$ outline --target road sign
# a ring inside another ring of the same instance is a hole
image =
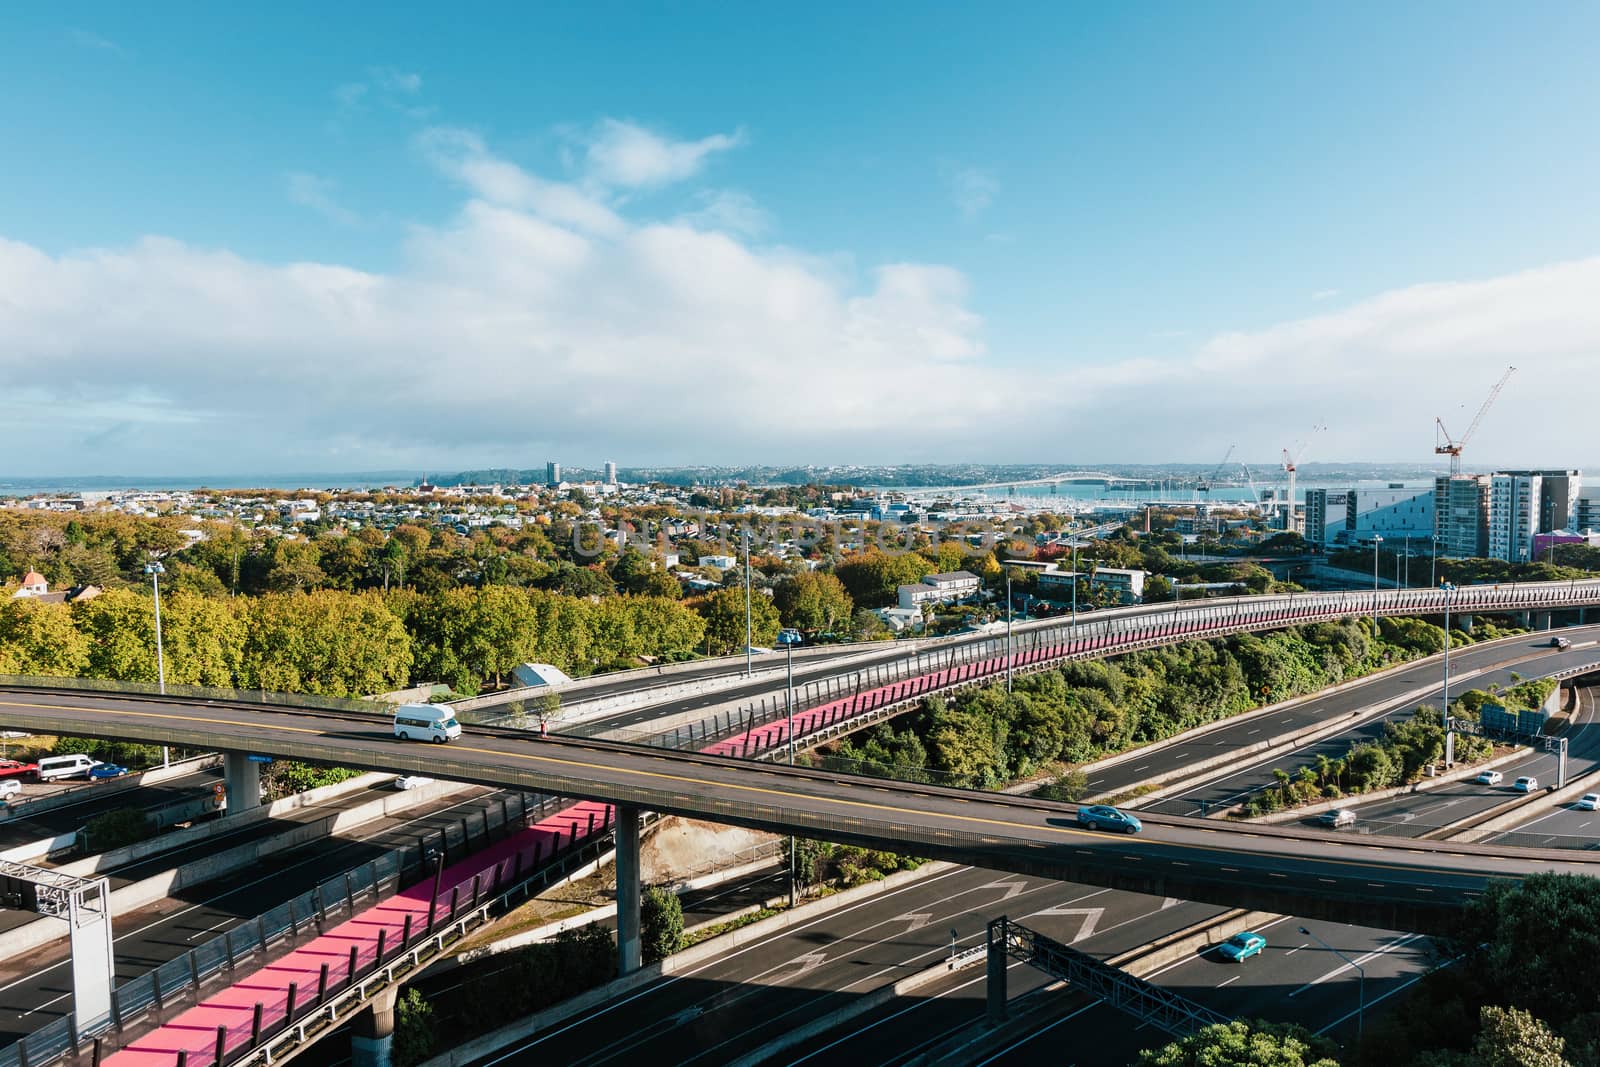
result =
[[[250,762],[261,764],[269,764],[273,762],[273,757],[254,754],[249,754],[246,759]]]

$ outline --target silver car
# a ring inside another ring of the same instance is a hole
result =
[[[1335,828],[1353,825],[1357,820],[1357,814],[1353,809],[1341,808],[1324,811],[1319,817],[1319,822],[1324,826]]]

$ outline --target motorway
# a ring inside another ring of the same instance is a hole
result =
[[[0,823],[0,851],[74,832],[95,816],[113,810],[134,806],[147,811],[207,797],[222,778],[221,766],[182,774],[158,785],[140,785],[132,789],[108,788],[104,785],[79,782],[37,784],[25,781],[17,816]],[[52,797],[65,791],[72,793],[72,799],[50,809],[30,814],[21,803],[48,796]]]
[[[1127,839],[1078,828],[1069,805],[614,744],[477,729],[446,749],[394,741],[387,724],[354,714],[35,691],[0,692],[0,717],[23,728],[119,736],[322,761],[348,766],[416,771],[445,779],[616,803],[754,828],[900,850],[993,868],[1229,904],[1266,907],[1329,918],[1428,929],[1493,880],[1539,871],[1600,872],[1600,856],[1333,834],[1277,827],[1255,827],[1247,833],[1212,822],[1149,814],[1143,834]]]
[[[119,981],[138,976],[230,928],[335,875],[369,861],[403,844],[415,844],[418,837],[496,807],[502,794],[477,787],[359,827],[350,834],[318,840],[169,897],[148,908],[117,917],[114,928],[116,973]],[[65,940],[0,963],[0,1041],[12,1041],[70,1011],[70,977]]]
[[[1220,908],[961,867],[783,932],[651,985],[601,1012],[481,1059],[480,1064],[520,1062],[529,1057],[596,1064],[644,1057],[710,1063],[747,1053],[790,1028],[874,988],[934,964],[948,952],[953,927],[960,949],[981,943],[984,924],[1001,913],[1104,959],[1218,914]],[[1265,1015],[1349,1035],[1354,999],[1350,970],[1296,930],[1305,920],[1284,918],[1263,928],[1270,948],[1244,966],[1227,965],[1212,955],[1189,956],[1151,975],[1151,979],[1226,1014]],[[875,1010],[787,1051],[771,1063],[816,1064],[840,1058],[896,1064],[927,1052],[984,1014],[981,964]],[[1031,1031],[984,1055],[979,1062],[1124,1064],[1166,1038],[1108,1007],[1069,992],[1042,994],[1049,978],[1013,961],[1008,973],[1014,1013],[1040,1005]],[[1365,967],[1374,1014],[1436,961],[1431,942],[1413,934],[1310,921],[1307,927]],[[1273,722],[1274,731],[1330,720],[1434,680],[1437,663],[1359,683],[1344,692],[1313,697],[1296,707],[1294,722]],[[1532,637],[1453,655],[1458,672],[1516,662],[1522,675],[1533,676],[1569,666],[1573,658]],[[1100,787],[1117,789],[1158,770],[1140,757],[1110,769]],[[1204,738],[1207,750],[1258,743],[1253,725],[1232,738],[1222,729]],[[618,1027],[613,1011],[626,1011],[628,1027]],[[698,1049],[717,1049],[716,1055],[692,1059]]]

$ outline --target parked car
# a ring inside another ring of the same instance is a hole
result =
[[[91,781],[119,778],[127,775],[129,771],[128,767],[109,763],[99,762],[89,769],[88,776]]]
[[[87,755],[82,753],[42,757],[33,772],[33,777],[41,783],[60,779],[81,778],[88,779],[93,768],[99,765],[98,761]]]
[[[1503,776],[1501,772],[1492,769],[1483,771],[1477,776],[1476,781],[1481,784],[1492,785],[1499,785],[1503,780]]]
[[[1530,793],[1536,791],[1539,787],[1539,783],[1537,778],[1532,776],[1524,776],[1517,779],[1514,784],[1514,789],[1519,792],[1526,793]]]
[[[1567,638],[1559,636],[1553,636],[1550,641],[1550,647],[1558,649],[1567,649],[1571,647],[1571,641]]]
[[[394,788],[401,791],[408,790],[434,783],[434,778],[417,775],[402,775],[396,777],[392,783]]]
[[[1240,963],[1251,956],[1260,954],[1266,946],[1266,939],[1258,933],[1246,931],[1234,935],[1220,945],[1217,951],[1223,958]]]
[[[15,778],[0,779],[0,801],[9,801],[15,797],[20,796],[22,789],[22,782]]]
[[[37,763],[31,762],[24,762],[8,759],[0,759],[0,779],[33,775],[37,773],[38,769]]]
[[[1077,819],[1080,826],[1098,829],[1115,830],[1130,834],[1137,833],[1142,829],[1142,823],[1134,815],[1106,805],[1091,805],[1078,808]]]
[[[1352,825],[1357,821],[1357,814],[1353,809],[1341,808],[1324,811],[1319,817],[1319,821],[1322,825],[1334,828]]]
[[[1591,811],[1600,810],[1600,793],[1590,793],[1582,796],[1577,802],[1575,806],[1578,810]]]

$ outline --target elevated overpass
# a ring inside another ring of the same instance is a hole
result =
[[[1077,828],[1073,805],[837,774],[595,740],[531,737],[523,731],[478,727],[447,749],[396,742],[385,719],[333,711],[14,691],[0,693],[0,719],[25,729],[249,752],[373,769],[406,770],[490,786],[556,794],[740,825],[1123,889],[1393,928],[1429,931],[1443,928],[1451,914],[1494,881],[1548,870],[1600,875],[1600,858],[1564,852],[1367,837],[1360,840],[1293,827],[1237,827],[1168,816],[1151,816],[1138,837],[1110,836]]]

